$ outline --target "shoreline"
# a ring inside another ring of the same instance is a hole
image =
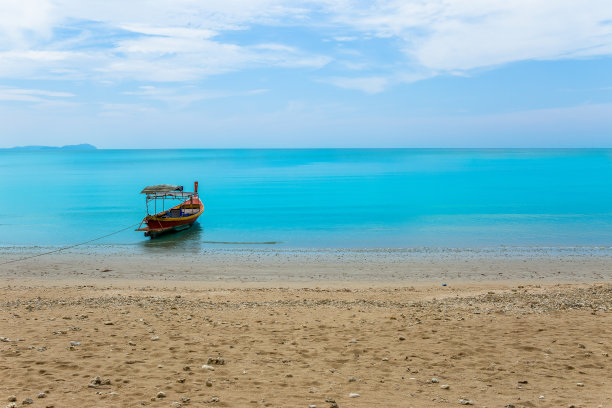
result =
[[[612,268],[612,248],[525,248],[461,249],[453,248],[316,250],[310,249],[277,250],[245,249],[194,251],[170,251],[160,250],[153,253],[135,253],[131,251],[99,251],[86,247],[36,257],[0,266],[0,280],[33,279],[80,281],[99,280],[202,282],[260,283],[273,282],[373,282],[397,284],[423,282],[449,283],[453,282],[522,281],[563,282],[600,282],[610,280]],[[44,251],[17,252],[0,248],[0,260],[5,262],[39,254]]]

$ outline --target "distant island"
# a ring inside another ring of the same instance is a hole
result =
[[[11,148],[13,150],[95,150],[98,148],[90,144],[77,144],[75,145],[66,145],[61,147],[53,146],[43,146],[35,145],[23,146],[19,146]]]

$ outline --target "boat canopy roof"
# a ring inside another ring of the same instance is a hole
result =
[[[141,192],[141,194],[160,194],[158,193],[164,194],[172,192],[179,192],[183,191],[183,186],[163,184],[157,185],[149,186],[145,187]]]

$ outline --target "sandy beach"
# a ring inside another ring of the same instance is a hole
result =
[[[608,282],[555,284],[548,282],[458,282],[445,285],[430,282],[385,284],[365,281],[310,282],[224,283],[140,280],[76,281],[44,279],[36,283],[4,277],[0,307],[0,378],[1,398],[8,404],[48,407],[82,406],[117,407],[149,406],[156,407],[257,407],[426,407],[472,405],[482,407],[612,407],[612,367],[610,360],[612,329],[612,285]]]

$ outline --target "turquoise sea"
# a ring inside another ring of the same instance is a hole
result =
[[[154,184],[182,184],[189,192],[197,179],[206,209],[197,228],[162,238],[163,242],[177,242],[182,245],[241,246],[270,245],[294,248],[372,248],[533,246],[537,247],[612,246],[612,149],[529,150],[513,149],[332,149],[278,150],[105,150],[83,151],[44,150],[26,151],[0,149],[0,247],[62,246],[95,238],[139,222],[145,214],[145,200],[139,193],[144,186]],[[148,238],[130,229],[96,242],[105,245],[142,245]]]

